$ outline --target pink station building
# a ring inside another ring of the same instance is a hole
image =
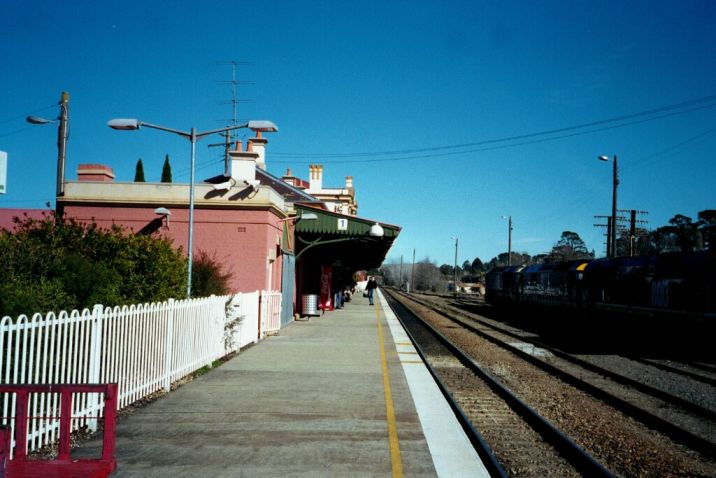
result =
[[[232,275],[231,287],[234,292],[265,290],[282,292],[286,320],[300,310],[300,297],[304,294],[320,295],[321,308],[332,308],[332,295],[325,290],[326,270],[334,292],[347,284],[356,271],[379,266],[400,231],[399,227],[355,216],[357,209],[352,177],[347,177],[345,187],[325,189],[322,184],[322,166],[310,166],[311,180],[307,181],[294,177],[290,171],[281,179],[266,172],[266,141],[258,130],[248,141],[244,152],[242,142],[237,142],[234,151],[228,151],[224,175],[197,181],[194,191],[193,251],[195,257],[201,250],[217,258]],[[76,180],[59,179],[64,191],[58,192],[56,208],[59,213],[77,220],[107,228],[119,223],[132,233],[158,235],[172,239],[175,246],[188,251],[190,184],[117,181],[111,167],[100,164],[79,164]],[[0,211],[0,227],[12,228],[12,217],[37,217],[50,211],[6,209]]]

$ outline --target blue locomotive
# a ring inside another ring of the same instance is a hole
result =
[[[588,313],[602,311],[660,317],[716,318],[716,255],[712,250],[690,253],[667,253],[649,256],[588,260],[495,268],[487,273],[485,299],[489,304],[547,307]]]

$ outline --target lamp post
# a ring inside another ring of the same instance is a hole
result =
[[[62,91],[59,104],[60,108],[60,115],[54,120],[50,120],[35,116],[26,116],[26,122],[39,125],[59,123],[58,134],[58,153],[57,174],[56,179],[57,183],[56,188],[56,195],[60,196],[64,194],[65,163],[66,161],[66,146],[69,134],[69,115],[68,111],[69,97],[69,93]]]
[[[613,177],[612,200],[612,206],[611,221],[608,240],[608,256],[613,257],[617,256],[616,246],[617,214],[617,190],[619,182],[618,175],[618,160],[617,155],[613,155]],[[609,156],[599,156],[598,159],[602,161],[609,161]]]
[[[272,121],[260,120],[250,121],[244,124],[209,130],[202,132],[197,132],[194,127],[188,132],[151,124],[143,122],[137,119],[113,119],[108,122],[109,127],[116,130],[139,130],[142,126],[150,128],[173,133],[183,137],[189,140],[191,144],[190,183],[189,210],[188,255],[187,299],[191,297],[193,248],[194,195],[195,173],[195,148],[196,142],[206,136],[219,133],[243,128],[247,128],[257,131],[274,132],[279,131],[277,127]]]
[[[455,247],[454,268],[454,295],[457,296],[457,267],[458,245],[458,237],[453,237],[451,238],[455,240]]]
[[[512,246],[511,248],[512,240],[512,229],[513,231],[511,215],[509,216],[501,216],[503,220],[504,219],[508,219],[508,266],[511,266],[511,252]]]

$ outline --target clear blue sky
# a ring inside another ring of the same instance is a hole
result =
[[[588,124],[716,95],[716,1],[543,1],[256,2],[240,1],[74,1],[0,0],[0,96],[0,149],[9,153],[8,193],[0,197],[0,207],[41,207],[55,199],[56,127],[31,126],[23,121],[27,113],[55,117],[61,90],[70,92],[71,133],[68,148],[68,177],[74,180],[79,163],[105,163],[114,168],[119,181],[132,181],[137,158],[143,158],[147,180],[159,180],[164,154],[170,154],[175,182],[188,182],[189,143],[177,136],[152,130],[119,133],[105,126],[110,118],[129,117],[182,130],[222,128],[231,116],[231,67],[221,62],[236,60],[250,63],[237,68],[237,79],[249,82],[238,86],[238,119],[272,119],[281,130],[268,138],[268,170],[280,176],[288,167],[306,179],[310,162],[324,164],[326,185],[342,186],[346,175],[354,176],[360,215],[404,227],[388,257],[395,260],[428,257],[440,264],[453,262],[455,235],[460,239],[459,263],[479,256],[484,262],[507,249],[507,223],[501,216],[513,216],[513,250],[535,254],[548,251],[565,229],[577,232],[598,255],[603,254],[603,229],[594,228],[594,216],[611,212],[611,164],[597,161],[597,155],[618,155],[620,167],[619,207],[647,211],[650,229],[663,225],[678,212],[695,218],[699,210],[716,208],[716,98],[648,115],[504,142],[489,141]],[[222,172],[220,148],[207,148],[218,137],[204,140],[197,145],[198,174],[201,179]]]

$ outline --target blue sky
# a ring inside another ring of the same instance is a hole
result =
[[[55,199],[56,127],[28,125],[23,119],[28,113],[55,118],[61,90],[70,92],[71,133],[68,148],[68,177],[74,180],[78,163],[103,163],[113,167],[119,181],[132,181],[137,158],[143,159],[147,180],[159,180],[164,154],[170,154],[175,182],[188,182],[189,142],[160,131],[116,132],[105,126],[110,118],[129,117],[182,130],[224,127],[231,116],[231,61],[245,62],[238,67],[238,119],[273,119],[281,131],[268,137],[267,160],[269,171],[280,176],[288,168],[307,179],[309,163],[324,164],[324,185],[342,186],[346,175],[354,176],[360,215],[404,227],[388,258],[395,260],[428,257],[440,264],[453,262],[454,236],[460,239],[459,263],[479,256],[484,262],[507,249],[507,214],[514,218],[513,250],[535,254],[548,251],[566,229],[577,232],[599,256],[604,252],[604,230],[592,226],[611,210],[611,164],[597,161],[598,155],[618,155],[620,168],[619,208],[648,211],[648,228],[660,227],[678,212],[695,218],[699,210],[716,208],[716,97],[716,52],[716,3],[711,1],[664,2],[508,1],[277,2],[217,1],[77,1],[69,2],[0,0],[0,96],[0,149],[9,153],[7,194],[0,196],[0,207],[39,208]],[[208,148],[217,138],[205,139],[197,145],[198,178],[222,173],[221,148]],[[692,101],[697,102],[631,118],[509,141],[491,141],[588,124]]]

